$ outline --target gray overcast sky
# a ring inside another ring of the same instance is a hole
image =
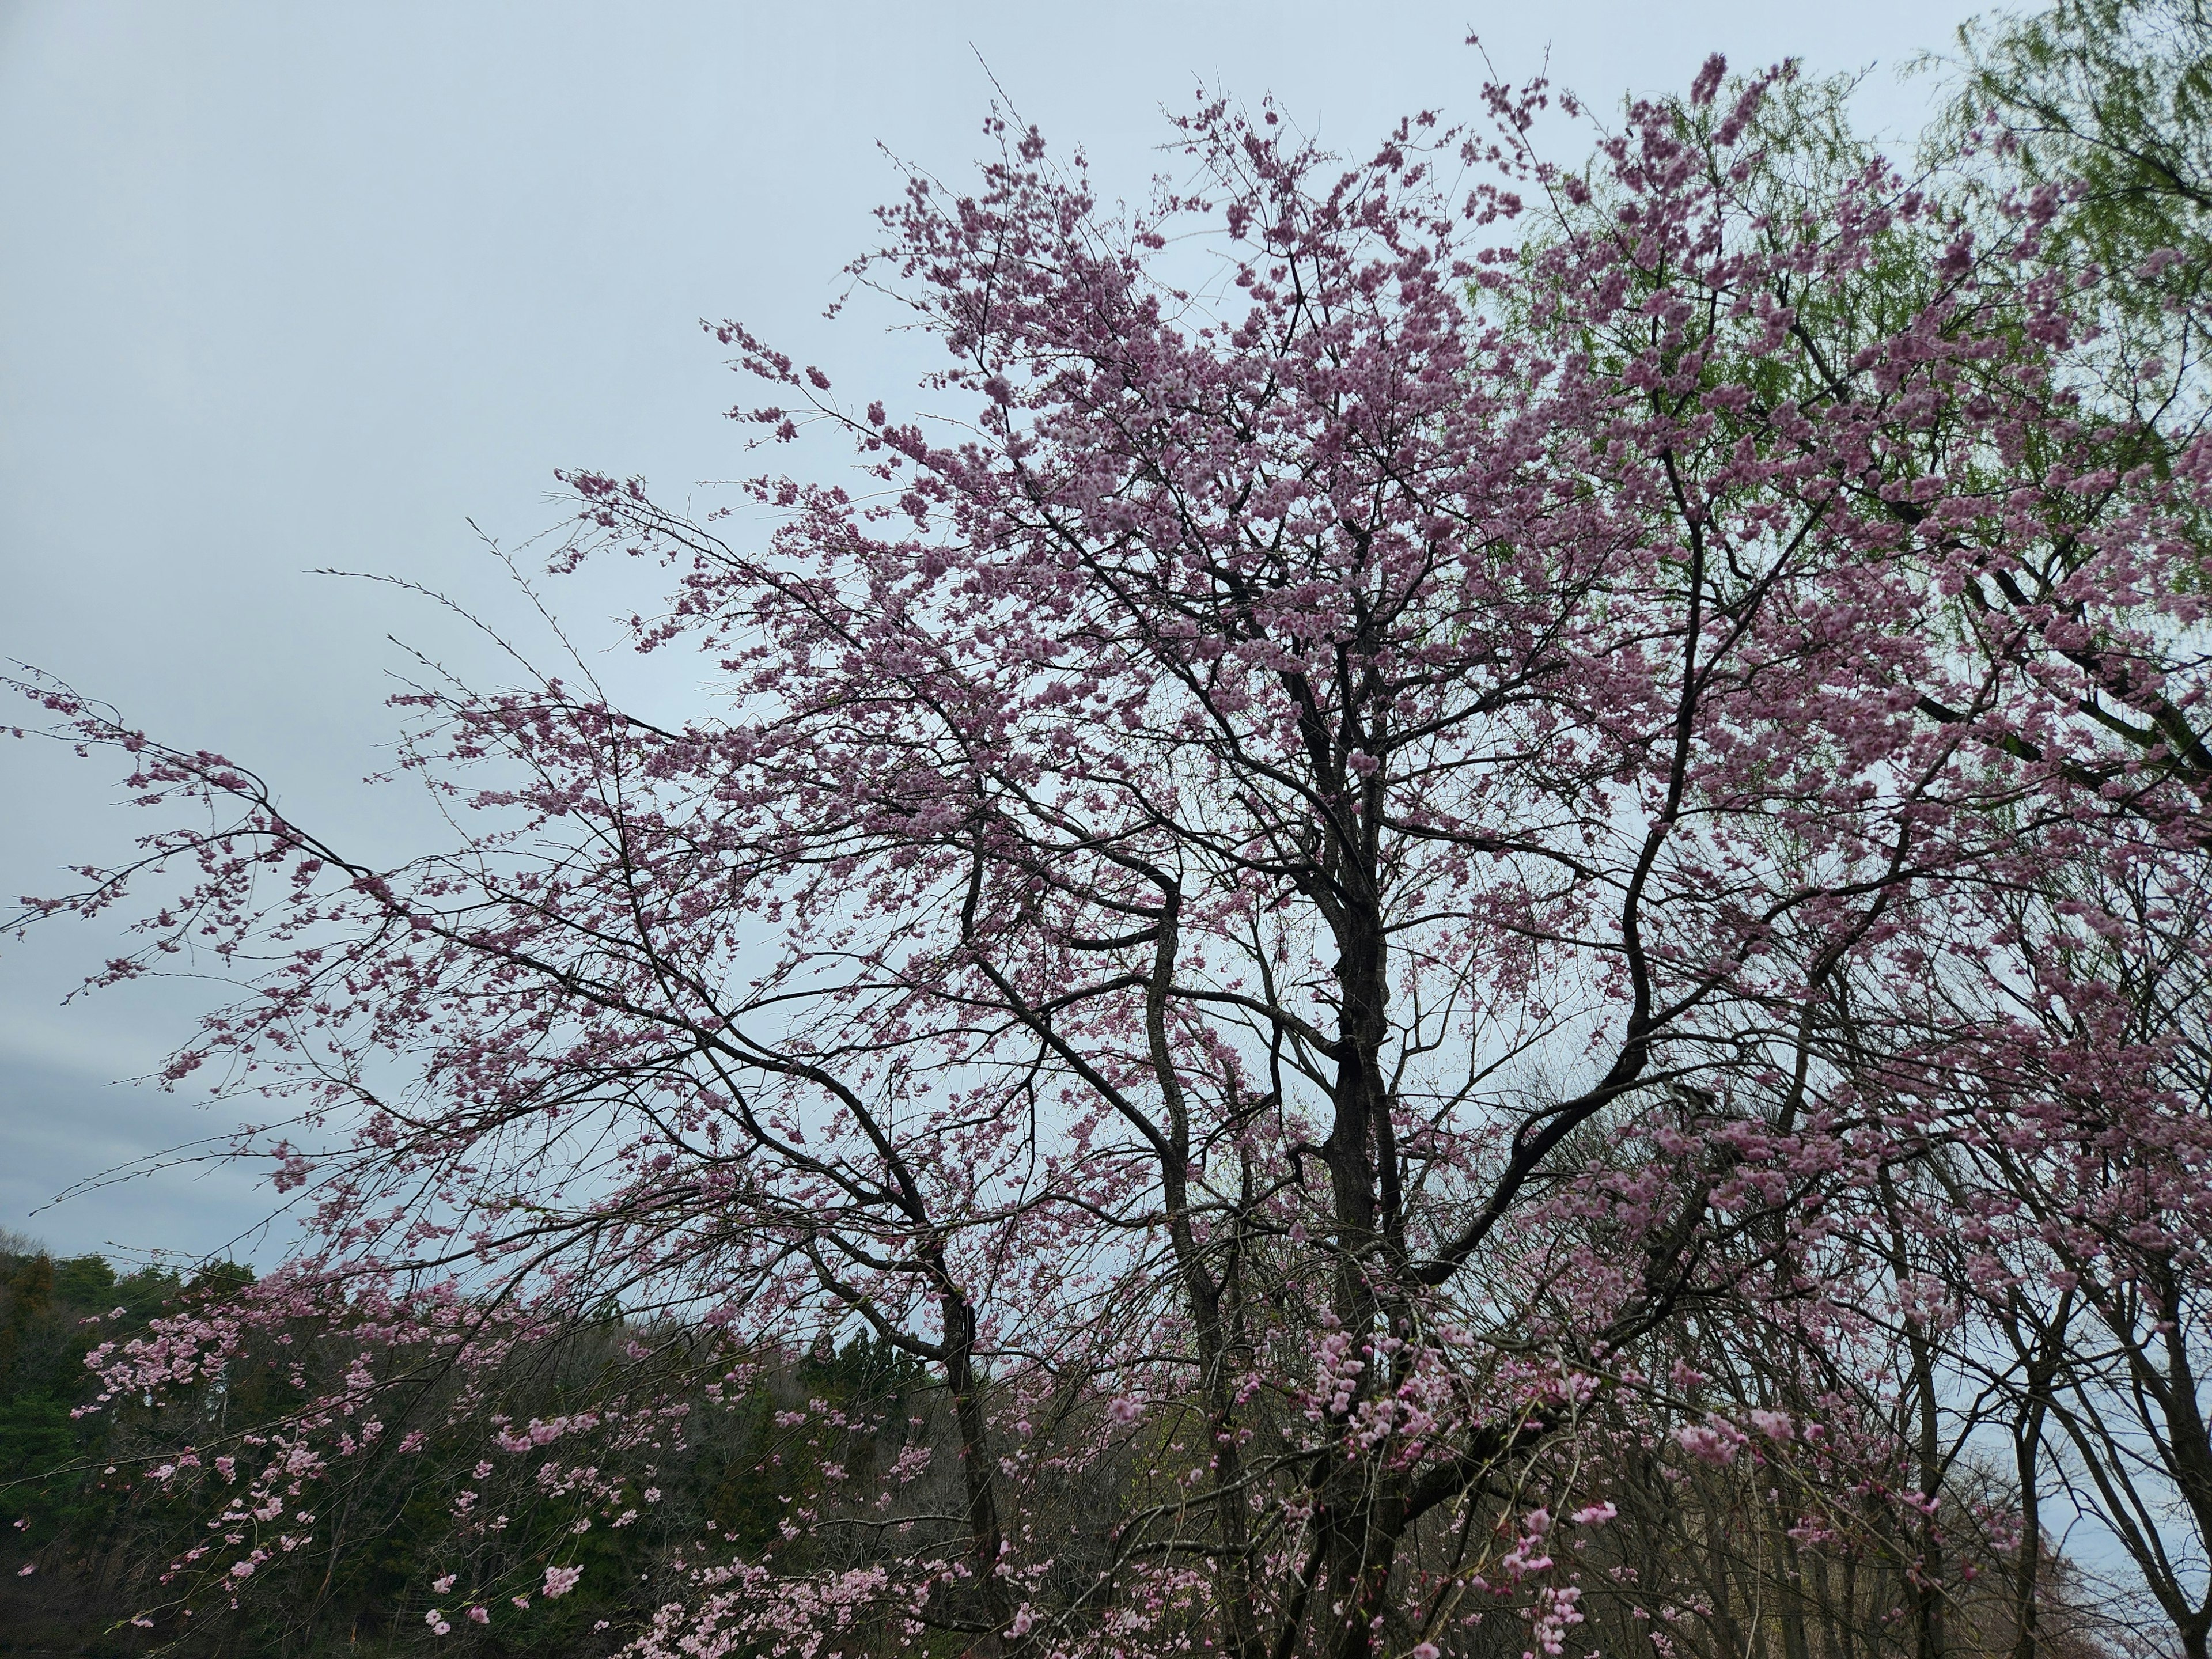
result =
[[[1472,29],[1511,79],[1540,69],[1605,108],[1626,89],[1680,88],[1713,49],[1745,68],[1796,54],[1821,71],[1875,66],[1861,100],[1869,124],[1909,134],[1929,89],[1893,72],[1977,9],[1957,0],[1860,0],[1850,6],[1727,0],[1107,3],[760,5],[12,3],[0,0],[0,652],[51,668],[176,743],[222,749],[279,782],[288,805],[396,851],[410,839],[410,806],[357,782],[380,763],[393,632],[466,660],[471,647],[419,602],[307,574],[325,565],[402,574],[512,611],[466,522],[510,543],[548,526],[552,467],[582,465],[676,486],[737,471],[738,430],[717,417],[739,393],[696,319],[735,315],[854,386],[894,393],[911,382],[915,350],[861,314],[828,329],[817,315],[897,180],[876,143],[950,179],[977,155],[991,74],[1058,149],[1082,143],[1106,188],[1135,195],[1155,164],[1161,105],[1183,106],[1200,77],[1253,100],[1265,91],[1329,143],[1362,149],[1399,113],[1425,106],[1474,115],[1480,61],[1458,43]],[[194,987],[147,987],[58,1007],[69,985],[115,947],[113,934],[80,926],[0,950],[0,1221],[64,1248],[216,1248],[263,1207],[243,1173],[182,1171],[32,1212],[76,1178],[222,1126],[187,1097],[124,1085],[188,1032]],[[105,770],[14,744],[0,749],[0,888],[53,891],[64,863],[120,850],[135,828]],[[641,603],[599,578],[562,599],[582,623]]]

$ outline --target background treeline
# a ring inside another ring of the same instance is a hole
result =
[[[190,1478],[149,1479],[189,1451],[206,1460],[200,1481],[218,1482],[224,1446],[274,1426],[363,1352],[358,1335],[325,1329],[258,1340],[218,1377],[155,1403],[124,1401],[79,1415],[100,1391],[84,1358],[95,1345],[143,1334],[155,1316],[215,1309],[251,1272],[224,1262],[185,1275],[160,1266],[120,1274],[98,1255],[59,1260],[17,1237],[0,1248],[0,1480],[9,1523],[0,1543],[0,1653],[125,1654],[165,1649],[209,1654],[422,1651],[471,1637],[482,1652],[599,1652],[655,1604],[682,1568],[683,1545],[708,1531],[742,1555],[776,1547],[804,1560],[838,1547],[830,1532],[792,1522],[822,1501],[825,1466],[855,1486],[939,1432],[935,1405],[910,1362],[863,1336],[803,1352],[748,1356],[609,1315],[520,1351],[489,1401],[477,1377],[465,1389],[435,1356],[387,1355],[396,1371],[417,1367],[392,1395],[408,1421],[392,1427],[386,1450],[321,1486],[309,1544],[279,1554],[217,1619],[182,1613],[191,1574],[172,1571],[208,1524]],[[635,1439],[618,1436],[620,1469],[595,1448],[587,1493],[562,1493],[483,1463],[486,1418],[511,1417],[519,1431],[592,1410],[673,1364],[701,1375],[687,1421],[659,1414]],[[465,1607],[494,1594],[533,1601],[527,1635],[495,1638],[467,1622]],[[541,1591],[546,1559],[583,1569],[574,1590],[550,1601]],[[459,1559],[473,1571],[455,1594],[434,1587]],[[441,1640],[428,1617],[439,1606],[458,1626]],[[130,1621],[169,1609],[150,1629]],[[735,1364],[738,1387],[716,1384]],[[610,1491],[628,1500],[608,1515]]]
[[[959,1524],[956,1442],[940,1391],[913,1362],[863,1335],[797,1350],[741,1351],[724,1337],[615,1313],[518,1342],[495,1382],[459,1375],[439,1353],[389,1349],[343,1320],[250,1339],[213,1382],[76,1415],[99,1391],[85,1353],[181,1312],[211,1314],[251,1274],[231,1264],[118,1273],[99,1255],[59,1260],[15,1237],[0,1254],[0,1468],[11,1522],[0,1545],[0,1652],[33,1654],[604,1654],[638,1631],[661,1605],[697,1597],[708,1560],[774,1561],[781,1571],[863,1571]],[[1796,1438],[1733,1446],[1725,1460],[1687,1458],[1653,1401],[1607,1393],[1581,1406],[1606,1453],[1614,1516],[1593,1527],[1556,1517],[1552,1547],[1579,1556],[1586,1589],[1560,1636],[1576,1651],[1656,1651],[1691,1659],[1937,1659],[1947,1653],[2083,1659],[2126,1650],[2132,1620],[2045,1538],[2020,1539],[2021,1490],[1982,1443],[1986,1421],[1959,1408],[1954,1374],[1853,1344],[1826,1355],[1741,1306],[1714,1304],[1634,1354],[1632,1364],[1736,1421],[1758,1410],[1836,1425],[1830,1462]],[[255,1445],[365,1356],[377,1373],[381,1444],[306,1483],[312,1509],[268,1520],[304,1536],[221,1599],[191,1576],[227,1446]],[[1157,1412],[1121,1460],[1047,1477],[1066,1573],[1111,1553],[1134,1516],[1156,1516],[1203,1462],[1196,1401],[1188,1422]],[[1414,1579],[1448,1572],[1469,1538],[1510,1534],[1554,1474],[1540,1457],[1419,1528],[1404,1565]],[[1854,1413],[1943,1425],[1927,1504],[1919,1468],[1848,1469]],[[1480,1648],[1514,1659],[1531,1634],[1517,1606],[1476,1627]],[[528,1621],[471,1622],[468,1606],[528,1600]],[[541,1589],[546,1563],[582,1569],[573,1592],[549,1601]],[[588,1463],[561,1463],[562,1426],[583,1419]],[[1058,1432],[1083,1439],[1097,1403],[1073,1407]],[[528,1455],[484,1457],[503,1425],[518,1452],[537,1429]],[[930,1639],[950,1659],[962,1638],[942,1632]],[[648,1399],[627,1431],[607,1426]],[[197,1455],[198,1470],[156,1477]]]

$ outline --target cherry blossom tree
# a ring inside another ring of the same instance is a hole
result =
[[[898,414],[726,323],[763,444],[843,433],[860,468],[842,483],[767,474],[744,489],[777,524],[757,541],[662,507],[642,481],[570,473],[580,518],[558,566],[630,556],[668,572],[666,602],[634,623],[640,650],[698,653],[717,695],[680,723],[617,708],[582,668],[487,694],[440,682],[410,693],[406,767],[454,807],[455,842],[396,868],[366,862],[227,758],[167,745],[48,681],[24,683],[67,741],[127,755],[159,828],[138,860],[33,911],[99,915],[160,887],[119,980],[184,951],[229,963],[246,989],[172,1064],[292,1103],[245,1146],[309,1205],[312,1242],[241,1303],[99,1356],[117,1397],[216,1372],[261,1320],[361,1331],[362,1359],[236,1458],[237,1499],[191,1571],[234,1589],[346,1459],[398,1455],[389,1353],[488,1378],[572,1316],[613,1304],[710,1370],[757,1343],[858,1329],[928,1369],[951,1425],[939,1481],[851,1492],[793,1521],[864,1540],[848,1567],[787,1571],[777,1552],[696,1556],[691,1586],[634,1635],[642,1653],[860,1650],[957,1636],[976,1653],[1564,1651],[1633,1457],[1688,1474],[1790,1459],[1792,1491],[1864,1496],[1900,1455],[1919,1651],[1942,1652],[1947,1466],[1921,1422],[1883,1416],[1812,1363],[1894,1327],[1934,1424],[1932,1262],[1956,1219],[2021,1213],[1987,1158],[2040,1156],[2009,1127],[2063,1079],[2067,1140],[2192,1120],[2166,1042],[2096,1014],[2136,964],[2201,955],[2203,635],[2194,527],[2212,452],[2199,438],[2131,452],[2069,376],[2100,330],[2097,293],[2043,258],[2063,192],[2014,194],[1977,216],[1872,155],[1792,174],[1778,155],[1790,73],[1729,82],[1716,58],[1682,100],[1638,103],[1579,172],[1541,160],[1528,136],[1550,94],[1491,86],[1485,129],[1411,118],[1356,164],[1322,153],[1269,107],[1206,100],[1176,124],[1182,172],[1139,210],[1107,206],[1036,132],[993,121],[1000,153],[966,191],[914,174],[854,280],[907,306],[943,348],[932,416]],[[675,1433],[695,1404],[672,1383],[537,1434],[498,1426],[484,1455],[611,1509],[621,1483],[568,1439]],[[1789,1338],[1807,1365],[1788,1395],[1711,1389],[1687,1334],[1725,1305]]]

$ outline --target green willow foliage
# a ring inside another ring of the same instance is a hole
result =
[[[2212,273],[2212,9],[2202,0],[2064,0],[2031,18],[1969,25],[1960,31],[1961,78],[1957,94],[1934,136],[1941,143],[1979,135],[1994,152],[1995,166],[1982,182],[1991,196],[2025,184],[2055,193],[2060,203],[2047,258],[2087,285],[2106,272],[2124,279],[2102,285],[2107,313],[2097,401],[2160,434],[2170,455],[2201,428],[2206,409],[2203,369],[2206,344],[2195,321]]]
[[[1949,118],[1954,126],[1994,118],[2014,164],[2027,182],[2062,188],[2071,202],[2063,221],[2068,240],[2112,270],[2132,269],[2162,249],[2179,251],[2160,282],[2137,293],[2147,306],[2212,277],[2212,10],[2201,0],[2063,0],[2031,19],[1967,27],[1960,34],[1966,70],[1962,93]]]

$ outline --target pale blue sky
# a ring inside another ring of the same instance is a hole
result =
[[[546,528],[555,465],[645,472],[667,492],[737,471],[737,430],[717,416],[738,393],[696,319],[735,314],[856,384],[909,384],[915,349],[860,318],[826,331],[817,315],[896,179],[876,142],[946,177],[977,155],[990,72],[1056,145],[1084,144],[1109,188],[1135,192],[1154,164],[1161,105],[1182,106],[1200,76],[1254,100],[1267,90],[1328,142],[1363,148],[1399,112],[1428,105],[1472,114],[1480,64],[1459,42],[1471,28],[1515,79],[1540,69],[1606,106],[1624,90],[1680,88],[1712,49],[1743,67],[1796,53],[1820,70],[1875,66],[1862,101],[1869,120],[1909,132],[1927,91],[1891,73],[1976,9],[1953,0],[1863,0],[1846,8],[1723,0],[1519,3],[994,5],[103,4],[0,3],[0,654],[51,667],[176,742],[223,749],[280,782],[289,804],[395,852],[410,840],[410,809],[354,781],[379,764],[392,631],[465,659],[472,647],[419,605],[305,574],[320,565],[393,571],[505,606],[466,520],[507,541]],[[144,988],[58,1008],[62,992],[116,941],[82,927],[0,950],[0,1227],[26,1228],[62,1249],[218,1247],[262,1206],[239,1173],[179,1173],[31,1213],[59,1188],[103,1166],[221,1127],[188,1099],[121,1085],[188,1032],[194,987]],[[118,850],[134,828],[104,770],[0,747],[0,887],[51,891],[65,861]],[[610,579],[567,597],[584,628],[634,601]]]

